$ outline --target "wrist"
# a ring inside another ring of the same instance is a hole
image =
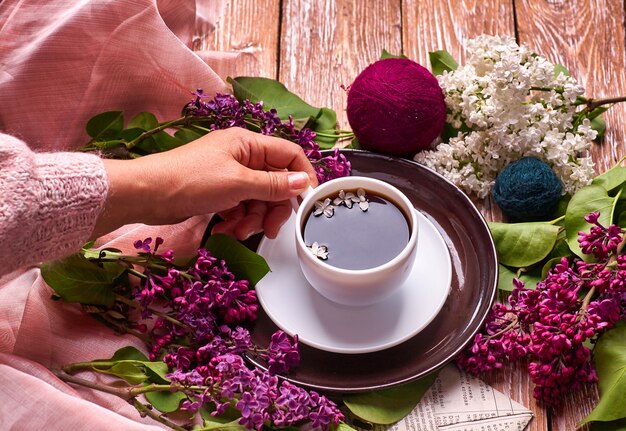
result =
[[[131,160],[120,160],[104,159],[103,164],[105,169],[108,186],[108,193],[104,208],[98,218],[92,236],[94,238],[110,232],[124,225],[139,222],[147,222],[150,209],[150,185],[145,174],[141,168],[141,159]]]

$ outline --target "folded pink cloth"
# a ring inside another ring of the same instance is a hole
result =
[[[116,335],[84,313],[78,306],[50,300],[51,291],[32,264],[70,253],[88,239],[106,194],[106,178],[100,161],[94,155],[53,152],[79,149],[88,139],[83,127],[91,116],[107,110],[124,110],[127,119],[142,111],[154,112],[162,120],[175,117],[197,87],[209,92],[227,91],[226,83],[202,58],[189,49],[196,24],[208,29],[222,1],[214,0],[196,16],[195,1],[165,0],[5,0],[0,3],[0,185],[0,256],[6,272],[23,265],[27,267],[0,278],[0,430],[49,429],[135,430],[160,428],[152,420],[140,418],[134,408],[114,396],[64,384],[49,371],[71,362],[110,357],[114,351],[128,344],[143,348],[133,337]],[[196,217],[176,226],[154,227],[140,225],[128,226],[98,242],[127,250],[135,239],[158,235],[166,239],[165,246],[181,254],[191,253],[198,245],[208,221],[209,217]],[[222,74],[232,72],[226,55],[204,53]]]

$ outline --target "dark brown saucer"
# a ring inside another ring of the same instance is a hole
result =
[[[341,150],[352,164],[353,174],[376,178],[394,185],[407,195],[416,208],[432,221],[443,237],[449,249],[452,263],[452,288],[444,306],[435,319],[415,337],[395,347],[378,352],[361,354],[340,354],[323,351],[300,344],[301,364],[297,370],[282,377],[294,383],[324,391],[348,393],[387,388],[417,379],[453,360],[480,328],[494,299],[497,287],[498,269],[495,247],[485,220],[469,198],[455,186],[438,174],[412,161],[356,150]],[[271,335],[278,329],[261,309],[257,322],[251,330],[253,341],[262,346],[268,345]],[[263,362],[254,362],[263,369]]]

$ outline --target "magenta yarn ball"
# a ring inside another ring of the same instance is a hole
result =
[[[429,149],[432,142],[441,134],[446,118],[446,109],[443,92],[435,76],[428,70],[414,61],[402,58],[388,58],[373,63],[359,74],[349,89],[347,103],[347,115],[350,126],[363,149],[394,156],[411,156],[422,150]]]

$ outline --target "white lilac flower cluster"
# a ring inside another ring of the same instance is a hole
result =
[[[440,143],[434,151],[424,151],[415,156],[416,161],[434,169],[469,194],[484,198],[489,194],[498,173],[508,164],[525,156],[533,156],[545,161],[562,181],[565,192],[571,193],[590,182],[594,174],[594,165],[587,151],[598,133],[590,127],[590,121],[580,115],[581,107],[580,97],[585,90],[571,77],[563,73],[555,74],[555,65],[523,46],[518,46],[513,38],[483,35],[469,41],[467,47],[468,56],[466,64],[453,71],[447,72],[437,78],[444,92],[448,113],[447,122],[460,131],[446,143]]]

